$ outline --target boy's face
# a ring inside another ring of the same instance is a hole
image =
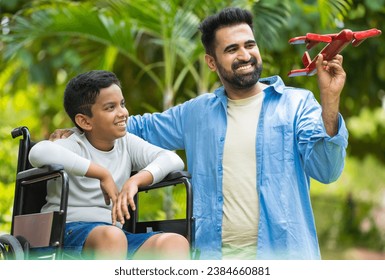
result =
[[[102,89],[91,109],[93,116],[89,120],[91,125],[91,129],[88,134],[92,139],[94,145],[96,140],[98,144],[106,143],[107,144],[112,142],[118,138],[123,137],[126,133],[127,122],[129,113],[125,107],[125,100],[119,86],[113,83],[110,87]]]

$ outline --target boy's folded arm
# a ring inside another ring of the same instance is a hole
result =
[[[80,176],[85,176],[90,166],[90,160],[82,157],[68,149],[65,148],[53,142],[47,140],[43,140],[35,144],[31,149],[29,155],[29,160],[33,167],[39,167],[50,164],[59,164],[63,165],[65,171],[72,174]]]
[[[184,170],[184,162],[176,153],[166,150],[165,151],[159,152],[156,158],[149,164],[143,169],[151,173],[153,177],[153,181],[152,184],[158,183],[172,171]]]

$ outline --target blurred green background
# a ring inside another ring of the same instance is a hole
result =
[[[263,76],[280,75],[286,84],[310,89],[318,96],[316,77],[304,77],[288,78],[286,73],[295,68],[302,68],[301,57],[305,49],[304,45],[288,45],[289,38],[309,33],[336,33],[345,28],[357,31],[375,28],[385,31],[385,0],[262,0],[258,1],[190,0],[122,0],[68,1],[0,0],[0,142],[0,232],[9,233],[12,208],[18,141],[11,138],[10,133],[14,127],[25,125],[29,127],[34,140],[46,139],[56,128],[72,127],[71,123],[62,109],[63,90],[68,80],[79,73],[94,69],[103,69],[115,72],[122,82],[125,97],[130,114],[161,111],[219,86],[217,76],[209,71],[203,60],[203,52],[197,27],[203,18],[227,6],[236,6],[251,9],[255,19],[255,33],[264,63]],[[345,170],[337,182],[325,186],[313,180],[311,194],[323,259],[385,259],[385,129],[385,34],[369,39],[357,48],[349,46],[343,51],[347,79],[341,100],[341,110],[349,130],[349,144]],[[156,217],[166,217],[173,214],[183,215],[183,195],[176,191],[155,196],[163,210],[156,210]],[[149,202],[146,207],[150,210],[156,205]],[[144,219],[150,218],[146,211],[142,214]],[[316,49],[310,55],[316,54],[320,49]]]

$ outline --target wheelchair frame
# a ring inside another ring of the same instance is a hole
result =
[[[23,126],[14,129],[11,133],[13,139],[22,136],[20,140],[15,188],[15,193],[12,217],[11,234],[0,235],[0,259],[30,259],[30,248],[52,247],[53,252],[48,259],[64,259],[63,244],[68,202],[69,184],[68,176],[61,165],[49,165],[38,168],[34,168],[29,164],[28,155],[33,144],[27,127]],[[186,218],[180,219],[139,222],[138,217],[139,204],[136,212],[131,211],[131,219],[126,222],[123,228],[133,233],[153,231],[175,232],[184,235],[190,243],[192,253],[194,249],[194,219],[192,211],[192,187],[190,181],[191,175],[186,171],[179,171],[171,173],[159,183],[153,185],[140,188],[138,192],[147,192],[156,189],[184,184],[186,193]],[[45,202],[46,188],[46,182],[53,179],[61,181],[61,198],[59,210],[47,213],[40,213],[41,208]],[[135,196],[136,204],[139,201]]]

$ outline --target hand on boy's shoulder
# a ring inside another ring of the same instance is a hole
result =
[[[74,131],[70,129],[66,128],[64,129],[57,129],[49,136],[49,140],[51,141],[55,141],[61,139],[65,139],[67,138],[74,133]]]

